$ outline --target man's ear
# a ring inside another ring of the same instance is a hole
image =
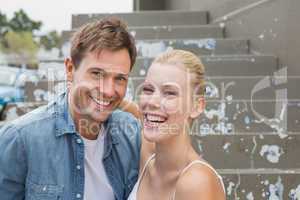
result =
[[[72,83],[74,77],[75,67],[71,59],[72,58],[66,58],[64,62],[66,75],[67,82],[68,86]]]
[[[194,119],[200,116],[200,114],[204,111],[205,107],[205,100],[203,96],[199,97],[198,96],[197,100],[195,100],[196,102],[194,103],[194,107],[190,115],[191,118]]]

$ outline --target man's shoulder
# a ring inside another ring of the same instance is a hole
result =
[[[0,133],[5,132],[9,130],[15,132],[20,132],[20,133],[24,132],[33,134],[37,133],[37,134],[41,132],[43,130],[44,133],[47,132],[47,128],[54,125],[55,115],[53,110],[52,109],[53,105],[52,104],[48,104],[40,107],[16,119],[12,121],[8,122],[2,127],[1,128]]]

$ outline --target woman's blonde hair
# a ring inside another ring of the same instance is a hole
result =
[[[187,70],[189,72],[195,76],[191,79],[191,83],[194,88],[194,95],[197,95],[204,96],[205,90],[205,79],[204,81],[205,68],[200,59],[200,58],[193,53],[188,51],[182,50],[171,50],[163,53],[158,56],[153,62],[154,63],[166,64],[179,65],[183,65]]]

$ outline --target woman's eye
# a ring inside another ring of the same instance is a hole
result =
[[[177,92],[173,91],[166,91],[164,92],[166,96],[176,96],[179,94]]]

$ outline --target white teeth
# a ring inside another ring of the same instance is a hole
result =
[[[166,120],[164,117],[162,117],[155,115],[147,114],[146,117],[148,121],[163,122]]]
[[[147,123],[147,124],[153,127],[157,127],[160,126],[160,123],[155,122],[151,122],[149,121],[145,123]]]
[[[110,101],[106,101],[100,100],[93,98],[92,98],[96,103],[102,106],[108,106],[110,103]]]

